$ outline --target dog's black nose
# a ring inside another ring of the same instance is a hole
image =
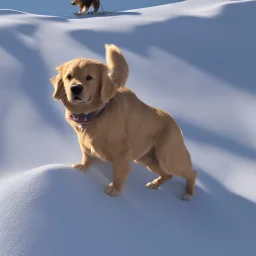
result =
[[[76,85],[72,85],[71,90],[74,95],[78,95],[82,92],[83,88],[83,86],[79,84],[74,84]]]
[[[69,4],[76,5],[74,4],[76,3],[72,2]]]

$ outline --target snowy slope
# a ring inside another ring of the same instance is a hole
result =
[[[12,9],[21,11],[35,14],[52,15],[67,15],[75,11],[77,11],[77,7],[74,7],[70,5],[71,0],[56,0],[52,1],[48,0],[40,1],[31,0],[13,1],[8,1],[0,0],[0,9]],[[181,2],[185,0],[128,0],[130,1],[124,0],[101,0],[102,6],[105,10],[112,11],[114,10],[121,11],[134,9],[148,7]]]
[[[53,255],[100,255],[104,253],[116,255],[189,255],[254,255],[256,203],[256,91],[255,87],[256,77],[256,35],[253,28],[256,23],[256,1],[187,0],[168,5],[142,9],[135,9],[143,6],[130,6],[131,10],[107,17],[76,19],[50,15],[60,15],[53,4],[37,13],[46,15],[35,15],[9,10],[0,10],[0,118],[0,240],[0,255],[16,256]],[[158,192],[147,189],[143,186],[155,176],[136,164],[120,198],[109,198],[102,191],[111,179],[111,165],[97,163],[84,175],[67,166],[80,161],[81,155],[76,135],[64,119],[64,110],[61,104],[52,100],[53,87],[48,81],[55,73],[55,67],[64,61],[79,57],[90,57],[104,61],[104,43],[114,43],[122,49],[129,63],[131,72],[127,86],[132,89],[147,103],[164,109],[175,117],[182,129],[195,166],[199,171],[195,199],[189,203],[182,202],[179,197],[184,188],[184,180],[176,178],[168,182]],[[31,12],[25,7],[5,6],[1,3],[0,8]],[[73,11],[71,6],[63,14]]]

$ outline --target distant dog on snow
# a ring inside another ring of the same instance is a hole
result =
[[[93,6],[94,9],[93,12],[97,12],[99,10],[100,6],[100,0],[72,0],[71,4],[73,5],[77,5],[79,8],[79,12],[82,13],[80,12],[85,13],[87,13],[90,7]]]

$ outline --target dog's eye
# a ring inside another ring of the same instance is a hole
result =
[[[72,75],[70,74],[68,74],[67,77],[68,80],[71,80],[72,79]]]
[[[92,80],[92,78],[89,74],[86,78],[87,81]]]

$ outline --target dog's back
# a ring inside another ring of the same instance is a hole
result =
[[[92,4],[96,12],[99,8],[100,6],[100,0],[82,0],[82,1],[86,7],[87,8],[89,9],[91,6]]]

